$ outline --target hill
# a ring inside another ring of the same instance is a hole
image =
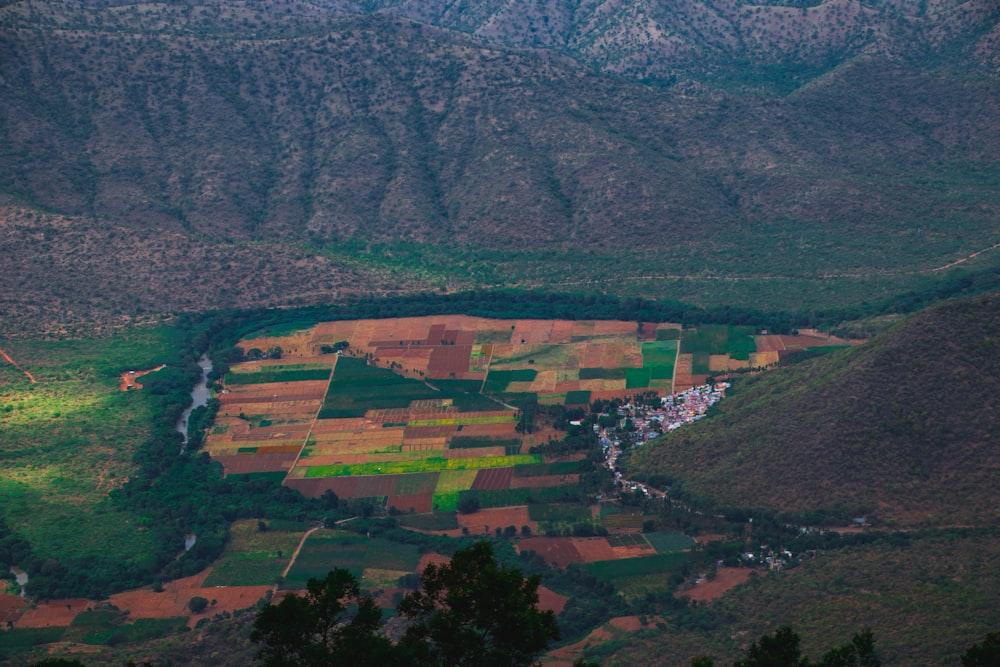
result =
[[[45,310],[45,324],[135,313],[128,302],[154,313],[213,305],[282,304],[329,301],[345,293],[503,285],[678,298],[704,304],[752,303],[766,309],[853,305],[936,283],[954,263],[987,273],[1000,262],[997,244],[1000,92],[990,46],[998,18],[990,3],[935,3],[920,17],[899,9],[830,2],[810,8],[760,7],[702,3],[607,5],[607,15],[585,3],[572,15],[561,5],[548,15],[554,38],[518,38],[546,20],[527,4],[495,3],[491,17],[433,3],[346,3],[62,4],[13,1],[0,8],[0,183],[5,274],[19,278],[0,298],[6,322],[28,303]],[[642,15],[655,13],[663,34],[648,44],[638,38]],[[136,256],[141,280],[112,277],[117,261]],[[75,296],[79,274],[107,276],[102,288]],[[777,30],[776,40],[752,38],[758,19]],[[845,24],[838,38],[823,16]],[[188,284],[197,285],[198,297],[182,294]]]
[[[635,474],[664,474],[681,481],[685,492],[727,506],[767,508],[795,512],[838,507],[904,525],[993,525],[1000,519],[992,492],[1000,481],[1000,461],[997,449],[997,398],[1000,387],[1000,365],[995,349],[1000,322],[1000,294],[948,303],[914,315],[863,346],[740,382],[713,418],[665,437],[633,454]]]

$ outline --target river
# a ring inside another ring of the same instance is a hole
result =
[[[201,378],[192,390],[191,395],[193,401],[192,405],[183,412],[176,425],[176,430],[182,434],[183,440],[181,449],[183,451],[186,446],[188,441],[187,434],[189,418],[194,409],[206,405],[210,396],[210,391],[207,385],[207,378],[208,374],[212,369],[212,362],[206,355],[202,355],[198,363],[202,370]]]

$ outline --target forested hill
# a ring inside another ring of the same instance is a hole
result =
[[[999,11],[993,2],[932,2],[914,15],[909,4],[824,2],[813,7],[748,6],[739,2],[615,3],[556,3],[542,16],[535,3],[161,2],[53,3],[30,0],[0,6],[0,271],[16,278],[0,296],[0,313],[9,317],[27,304],[59,303],[51,319],[72,319],[113,293],[115,305],[142,302],[145,313],[158,308],[150,295],[197,283],[200,299],[172,296],[159,309],[323,301],[350,292],[505,285],[676,298],[706,305],[748,303],[763,309],[840,306],[895,295],[946,275],[940,269],[995,245],[1000,213],[1000,91],[993,47]],[[80,275],[102,276],[102,290],[76,296]],[[982,271],[1000,254],[983,253],[963,266]],[[140,277],[114,276],[122,260]]]
[[[710,499],[721,505],[799,511],[839,507],[884,520],[895,519],[899,524],[990,525],[1000,520],[994,489],[1000,487],[1000,353],[1000,293],[948,303],[914,315],[864,346],[740,382],[713,418],[676,432],[638,450],[633,457],[635,473],[670,475],[692,496]]]

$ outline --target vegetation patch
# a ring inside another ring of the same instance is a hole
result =
[[[491,369],[488,374],[485,382],[483,386],[483,391],[487,393],[503,393],[512,382],[529,382],[534,381],[537,376],[537,371],[533,369],[503,370],[495,370]]]
[[[601,561],[585,564],[581,566],[589,573],[600,580],[609,581],[653,574],[664,574],[677,571],[689,562],[690,558],[686,553],[670,553],[643,557]]]
[[[645,540],[660,554],[664,554],[687,550],[691,548],[695,545],[695,541],[691,537],[679,532],[673,531],[660,531],[656,532],[644,533]]]

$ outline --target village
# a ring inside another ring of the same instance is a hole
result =
[[[637,491],[647,496],[662,497],[664,493],[642,483],[626,480],[616,466],[618,458],[623,451],[642,445],[654,438],[704,417],[709,408],[724,398],[729,383],[720,382],[692,387],[681,392],[651,399],[649,395],[634,396],[626,403],[617,406],[614,415],[604,414],[594,427],[605,455],[606,465],[614,474],[617,482],[626,490]]]

